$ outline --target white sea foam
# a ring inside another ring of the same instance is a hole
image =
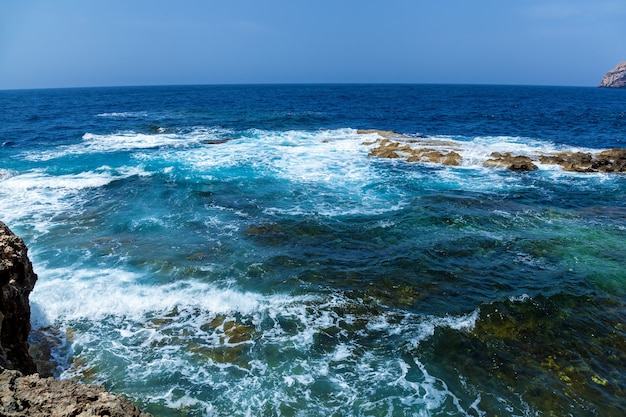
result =
[[[54,221],[55,216],[74,214],[80,211],[84,200],[86,191],[102,187],[116,180],[136,175],[143,176],[151,175],[139,166],[123,166],[115,169],[108,166],[102,166],[94,170],[71,174],[53,175],[42,169],[36,169],[22,173],[10,172],[0,178],[0,210],[3,214],[3,220],[9,223],[16,223],[29,224],[39,232],[45,232]]]
[[[217,129],[210,129],[198,127],[186,132],[145,134],[132,131],[103,134],[85,133],[82,137],[82,141],[74,144],[59,146],[51,149],[34,152],[26,152],[23,157],[30,161],[47,161],[68,156],[98,153],[109,153],[113,152],[146,150],[162,148],[174,148],[178,149],[196,146],[203,141],[212,140],[219,137],[225,131]]]
[[[31,223],[36,228],[43,231],[52,218],[60,213],[74,211],[80,208],[80,195],[85,190],[104,186],[114,180],[130,174],[133,170],[129,169],[126,173],[114,172],[105,169],[94,171],[84,172],[75,174],[51,175],[42,170],[35,170],[7,175],[0,179],[0,210],[3,214],[3,220],[12,223]]]
[[[278,410],[283,404],[293,404],[299,409],[312,411],[315,403],[323,407],[323,412],[344,414],[358,409],[363,413],[393,413],[403,409],[422,410],[446,409],[465,414],[456,396],[443,381],[429,374],[417,358],[397,358],[397,349],[409,352],[432,335],[435,327],[448,327],[462,331],[474,325],[477,312],[462,316],[429,317],[411,313],[389,312],[370,314],[365,309],[358,319],[372,324],[356,333],[341,330],[350,317],[341,312],[355,302],[340,294],[297,296],[282,294],[263,295],[193,280],[162,285],[148,285],[141,274],[120,269],[49,269],[39,266],[40,281],[30,297],[34,305],[33,328],[46,329],[51,324],[62,329],[73,329],[66,356],[67,364],[60,377],[80,378],[98,368],[98,381],[111,379],[109,372],[121,373],[130,396],[137,390],[146,401],[164,404],[171,408],[185,407],[192,410],[220,410],[224,412],[246,409],[254,416],[267,407]],[[331,386],[337,401],[319,402]],[[388,341],[368,347],[370,337]],[[120,366],[98,366],[100,362],[112,360]],[[231,333],[228,323],[236,323],[239,333]],[[177,380],[181,385],[173,388],[171,380]],[[233,349],[224,360],[221,355]],[[146,380],[152,381],[146,392]]]
[[[510,296],[509,299],[512,302],[518,302],[523,303],[528,301],[532,298],[527,294],[521,294],[523,295],[514,296]]]
[[[280,296],[266,298],[254,293],[244,293],[229,289],[220,289],[212,285],[194,281],[182,282],[156,286],[143,285],[138,282],[141,276],[136,273],[118,269],[96,269],[82,270],[77,268],[47,269],[42,265],[38,265],[38,273],[41,277],[31,297],[31,301],[41,305],[41,310],[46,316],[39,319],[43,322],[52,323],[87,320],[98,321],[113,317],[136,321],[144,321],[147,314],[165,315],[170,313],[175,309],[187,311],[205,311],[214,314],[223,314],[235,312],[242,314],[250,314],[258,310],[261,305],[279,304],[288,301]],[[74,295],[67,298],[68,292]],[[296,300],[287,300],[291,303]]]
[[[270,145],[276,143],[281,145],[273,150],[273,154],[280,158],[274,158],[272,166],[275,170],[276,174],[290,180],[304,183],[351,184],[362,185],[364,181],[371,181],[374,174],[373,170],[366,164],[361,163],[367,151],[362,145],[362,139],[353,131],[346,129],[331,131],[323,131],[314,133],[306,132],[285,132],[281,134],[268,134],[264,139]]]
[[[96,115],[96,117],[111,118],[144,118],[148,116],[148,112],[111,112],[107,113],[101,113]]]
[[[191,148],[162,150],[159,154],[144,153],[137,156],[143,161],[165,160],[169,163],[190,168],[193,173],[208,178],[220,178],[225,170],[236,167],[236,171],[228,171],[230,175],[241,175],[241,181],[252,175],[256,178],[267,178],[276,183],[281,183],[282,192],[292,192],[299,197],[280,199],[281,206],[268,206],[264,208],[266,213],[278,213],[292,215],[320,214],[329,216],[359,214],[377,214],[401,209],[406,203],[403,193],[389,184],[367,157],[367,148],[362,145],[363,137],[350,128],[320,131],[288,131],[284,132],[252,130],[245,136],[224,143]],[[230,176],[228,180],[238,180]]]
[[[171,134],[143,134],[131,132],[101,135],[87,133],[82,136],[84,147],[81,151],[86,153],[124,151],[136,149],[147,149],[156,148],[164,146],[183,146],[187,144],[186,140],[177,135]]]
[[[491,154],[495,152],[533,157],[554,152],[558,150],[553,144],[546,142],[541,142],[528,138],[505,136],[495,136],[491,137],[476,137],[470,141],[464,142],[459,141],[461,151],[464,158],[462,164],[464,166],[481,166],[488,159],[492,158]]]

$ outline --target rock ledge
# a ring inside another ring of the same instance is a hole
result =
[[[148,417],[151,415],[140,411],[126,398],[109,393],[101,386],[77,384],[68,380],[56,380],[52,377],[42,378],[37,374],[23,376],[19,371],[3,369],[0,373],[0,416],[19,417],[23,416],[36,417],[53,416],[51,417],[96,416],[125,417]]]

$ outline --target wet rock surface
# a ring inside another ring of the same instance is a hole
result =
[[[379,141],[375,142],[376,146],[370,151],[369,156],[383,158],[401,158],[409,162],[428,162],[456,166],[460,165],[462,158],[460,154],[453,150],[442,150],[433,148],[429,146],[416,146],[414,142],[401,144],[400,142],[394,141],[386,138]]]
[[[506,168],[513,171],[532,171],[538,169],[537,165],[535,165],[530,157],[526,156],[514,156],[509,153],[505,153],[493,152],[490,159],[489,159],[484,162],[484,166],[491,167],[497,167]]]
[[[590,153],[576,152],[565,152],[552,155],[545,155],[540,158],[542,164],[559,164],[565,171],[580,172],[626,172],[626,149],[616,148],[614,149],[602,151],[594,155]]]

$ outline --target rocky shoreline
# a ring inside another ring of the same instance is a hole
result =
[[[541,167],[558,166],[564,171],[587,173],[621,173],[626,172],[626,148],[615,148],[594,153],[588,152],[562,152],[528,155],[515,155],[509,152],[492,152],[481,161],[472,161],[485,167],[494,168],[502,168],[514,171],[534,171]],[[453,166],[462,166],[464,159],[460,143],[438,139],[420,138],[414,138],[388,131],[370,130],[357,130],[358,134],[378,136],[374,141],[363,142],[367,146],[372,146],[368,156],[381,158],[402,159],[408,162],[418,162],[439,164]]]
[[[29,416],[34,417],[50,416],[55,417],[68,417],[73,416],[150,417],[151,415],[140,410],[125,397],[108,393],[101,385],[83,385],[67,380],[57,380],[52,377],[42,377],[37,372],[37,367],[29,352],[28,336],[31,330],[29,296],[38,278],[27,255],[27,248],[22,239],[15,235],[4,223],[0,222],[0,416],[15,417]]]

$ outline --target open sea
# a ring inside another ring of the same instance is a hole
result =
[[[517,172],[482,165],[492,152],[532,155],[569,151],[592,152],[626,146],[626,90],[562,87],[431,85],[245,85],[100,88],[0,91],[0,219],[25,240],[39,280],[31,296],[34,354],[54,361],[50,371],[58,378],[101,384],[157,416],[586,416],[620,417],[626,415],[626,174],[564,172],[559,166],[540,165],[537,171]],[[368,156],[379,133],[361,133],[359,129],[391,130],[415,142],[446,143],[463,157],[459,167]]]

